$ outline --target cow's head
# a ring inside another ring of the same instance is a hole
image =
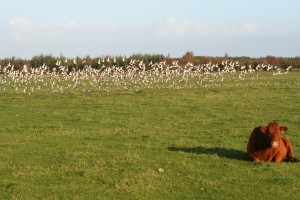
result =
[[[285,133],[288,129],[287,127],[283,126],[282,127],[277,123],[279,122],[274,121],[269,123],[268,126],[262,126],[260,129],[263,134],[268,138],[268,141],[271,147],[275,148],[279,147],[280,143],[280,135],[281,133]]]

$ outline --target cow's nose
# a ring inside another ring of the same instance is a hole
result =
[[[271,145],[273,148],[277,148],[279,146],[279,142],[277,141],[273,141],[272,140]]]

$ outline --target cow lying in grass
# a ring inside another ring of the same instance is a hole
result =
[[[286,138],[283,137],[279,134],[285,133],[288,129],[287,127],[278,125],[278,122],[274,121],[269,123],[268,126],[264,126],[255,128],[250,136],[247,147],[247,153],[250,157],[251,161],[256,162],[264,161],[273,162],[271,161],[278,162],[286,161],[291,162],[299,162],[299,160],[295,158],[290,141]]]

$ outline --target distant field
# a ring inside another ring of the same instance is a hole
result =
[[[290,127],[285,136],[290,137],[296,157],[300,158],[300,73],[289,73],[275,76],[270,72],[261,72],[256,76],[250,75],[244,80],[237,74],[225,79],[221,82],[222,76],[212,79],[214,73],[209,74],[209,79],[201,78],[202,84],[197,77],[179,82],[182,77],[174,77],[179,80],[173,86],[171,81],[166,87],[161,83],[150,85],[132,85],[126,87],[109,86],[109,91],[94,89],[90,91],[88,85],[83,84],[73,92],[68,85],[57,81],[56,85],[60,84],[56,92],[47,86],[40,90],[35,89],[30,92],[31,87],[20,85],[17,92],[15,83],[2,82],[0,86],[0,199],[285,199],[298,199],[300,191],[300,163],[250,163],[246,155],[247,140],[253,128],[260,125],[264,125],[273,120],[278,120],[281,124]],[[68,89],[60,91],[61,86]]]

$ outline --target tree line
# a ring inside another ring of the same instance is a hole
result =
[[[226,54],[222,57],[202,56],[195,56],[192,51],[188,51],[181,57],[173,58],[159,54],[134,54],[129,57],[119,56],[106,56],[92,57],[88,56],[82,57],[68,58],[62,55],[57,57],[50,55],[42,55],[34,56],[30,59],[23,59],[14,57],[8,58],[0,59],[0,66],[4,67],[9,65],[14,67],[14,69],[19,70],[25,65],[30,68],[36,68],[43,65],[47,65],[51,69],[60,65],[67,66],[73,68],[77,70],[82,69],[87,65],[88,65],[96,69],[98,69],[104,66],[109,66],[124,67],[130,65],[138,65],[141,61],[149,68],[156,63],[162,62],[166,62],[167,65],[171,65],[175,62],[179,65],[183,66],[189,63],[196,65],[211,63],[214,64],[221,64],[223,61],[236,62],[238,61],[240,67],[244,66],[248,66],[255,67],[262,64],[277,66],[284,69],[289,68],[287,67],[292,66],[294,70],[300,70],[300,56],[292,57],[281,57],[269,56],[256,58],[246,57],[247,56],[239,57],[231,57]]]

